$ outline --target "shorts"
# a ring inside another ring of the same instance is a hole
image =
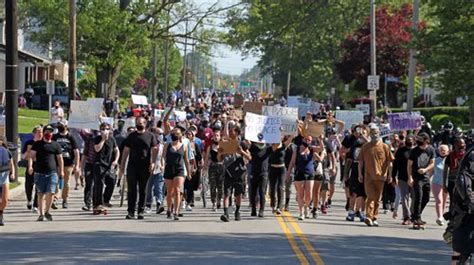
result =
[[[8,171],[3,171],[5,172],[0,172],[0,186],[9,184],[9,178],[10,172]]]
[[[244,178],[244,174],[243,174],[239,176],[230,176],[229,173],[225,173],[224,182],[224,196],[226,196],[226,197],[231,195],[233,189],[234,195],[235,196],[239,196],[243,194],[245,186],[243,176]]]
[[[34,176],[34,182],[37,190],[39,194],[55,193],[58,183],[58,175],[57,173],[45,174],[35,173]]]
[[[366,197],[364,183],[359,182],[358,177],[355,175],[351,175],[351,176],[348,181],[348,187],[351,195],[355,195],[357,197]]]
[[[302,172],[304,173],[301,173],[299,172],[295,174],[294,182],[299,181],[313,181],[315,180],[315,176],[312,174]]]

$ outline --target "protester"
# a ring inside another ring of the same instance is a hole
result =
[[[208,176],[210,191],[210,197],[212,204],[212,210],[215,211],[221,207],[221,201],[223,197],[223,184],[224,168],[223,163],[219,161],[218,156],[219,147],[219,143],[221,139],[221,131],[219,127],[213,129],[212,143],[207,150],[204,164],[208,169]]]
[[[13,181],[15,178],[15,165],[16,161],[14,161],[12,154],[9,150],[7,144],[6,138],[2,136],[0,139],[0,185],[1,189],[0,214],[0,226],[4,226],[4,218],[3,214],[8,204],[9,198],[9,187],[10,177]]]
[[[32,210],[36,212],[38,206],[37,201],[37,192],[35,187],[34,189],[34,163],[35,162],[31,161],[31,167],[27,167],[25,173],[25,191],[27,199],[27,209]],[[23,147],[24,151],[24,158],[27,162],[29,166],[31,157],[31,150],[34,143],[43,139],[43,125],[38,125],[33,128],[32,134],[33,132],[33,139],[29,140],[25,143]],[[33,189],[34,191],[34,198],[33,195]]]
[[[61,122],[63,122],[65,118],[64,115],[64,111],[59,100],[55,100],[54,103],[54,104],[50,111],[50,116],[49,120],[51,124],[55,124]]]
[[[435,199],[435,205],[436,213],[437,217],[436,222],[438,225],[443,226],[444,224],[444,220],[443,216],[445,212],[448,194],[446,189],[444,189],[443,180],[443,175],[446,158],[449,153],[449,147],[446,145],[440,145],[438,149],[439,155],[436,157],[433,177],[431,181],[432,192]]]
[[[150,208],[152,207],[153,195],[154,195],[156,203],[156,214],[161,214],[164,210],[163,204],[164,196],[164,161],[163,157],[164,143],[163,131],[160,127],[154,128],[154,132],[157,138],[157,150],[158,148],[157,157],[155,163],[156,164],[155,169],[148,181],[146,191],[147,195],[146,200],[146,204],[145,213],[151,213],[152,209]]]

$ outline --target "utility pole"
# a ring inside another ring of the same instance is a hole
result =
[[[182,75],[183,81],[182,88],[183,104],[184,102],[186,88],[187,66],[187,43],[188,25],[188,20],[186,20],[185,23],[185,40],[184,47],[183,66],[183,77]]]
[[[153,111],[155,108],[157,91],[157,50],[156,39],[153,39],[152,42],[152,77],[151,81],[152,89],[152,105]]]
[[[69,107],[70,105],[70,101],[75,99],[76,91],[76,0],[69,0],[69,72],[68,80],[69,92]],[[51,106],[48,107],[51,108]]]
[[[409,60],[409,75],[407,97],[407,111],[411,112],[413,110],[414,104],[414,91],[416,72],[416,68],[417,60],[415,56],[416,52],[416,50],[412,48],[410,49]],[[414,0],[413,19],[413,25],[412,25],[414,34],[416,32],[418,27],[419,7],[419,0]]]
[[[167,22],[166,26],[167,30],[167,36],[165,40],[165,56],[164,61],[165,59],[164,66],[165,75],[164,80],[164,103],[166,104],[168,97],[168,77],[169,79],[168,70],[168,55],[169,43],[168,39],[169,27],[169,23],[170,9],[168,9],[167,18]]]
[[[290,47],[289,62],[289,68],[287,76],[287,82],[286,95],[286,99],[288,100],[290,93],[291,75],[291,69],[293,53],[294,39],[295,35],[293,34]]]
[[[6,26],[5,30],[6,36],[6,53],[5,76],[5,88],[6,106],[5,110],[6,118],[6,135],[7,141],[11,143],[15,146],[17,146],[18,140],[18,68],[18,44],[17,27],[18,29],[17,20],[17,0],[7,0],[5,3]],[[17,156],[14,159],[15,170],[17,167]]]
[[[371,75],[374,76],[376,75],[376,11],[375,0],[371,0],[371,10],[370,29],[371,33],[370,46],[370,50],[371,58],[370,56],[371,68]],[[372,106],[373,113],[372,111],[373,116],[375,116],[377,112],[377,92],[375,89],[372,91],[370,91],[370,98],[372,102],[373,106]]]

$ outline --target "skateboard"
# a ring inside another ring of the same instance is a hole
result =
[[[108,213],[108,212],[106,208],[96,208],[98,209],[93,209],[93,215],[102,215],[100,214],[107,215]]]

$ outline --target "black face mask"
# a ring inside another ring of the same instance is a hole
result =
[[[180,139],[179,138],[177,135],[173,134],[171,134],[171,139],[172,141],[176,141]]]
[[[406,142],[405,145],[409,148],[413,147],[413,142]]]
[[[58,109],[59,107],[60,106],[55,106],[55,109]]]
[[[215,140],[213,140],[213,143],[217,145],[219,142]]]
[[[58,127],[58,131],[61,133],[64,133],[66,130],[66,128],[61,126],[62,127]]]
[[[137,130],[141,131],[145,129],[145,126],[143,125],[137,125],[136,128]]]
[[[418,146],[423,146],[424,145],[424,141],[420,140],[422,141],[418,140],[416,142]]]

